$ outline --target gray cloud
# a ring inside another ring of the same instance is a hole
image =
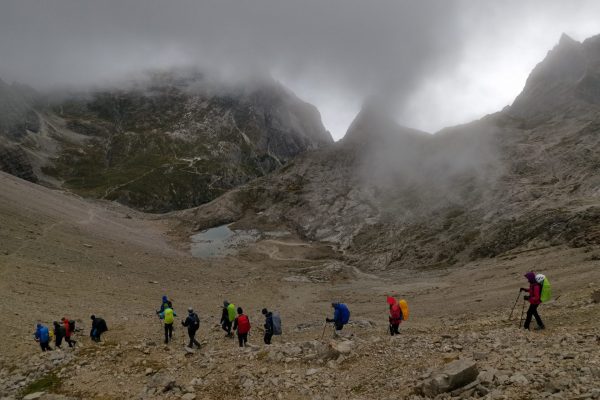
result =
[[[489,82],[488,95],[502,98],[481,103],[480,94],[490,67],[484,58],[489,54],[513,54],[519,67],[513,77],[500,73],[500,80],[511,80],[510,89],[522,84],[530,66],[530,58],[518,56],[531,50],[532,45],[547,45],[534,54],[543,54],[563,30],[576,26],[578,32],[595,29],[598,6],[593,1],[543,2],[494,1],[486,2],[455,0],[442,1],[278,0],[229,1],[91,0],[6,0],[0,6],[0,77],[44,87],[95,83],[115,79],[142,69],[187,65],[195,65],[218,72],[226,78],[242,79],[266,70],[321,109],[326,124],[339,138],[365,98],[376,94],[402,122],[430,129],[440,128],[442,123],[494,110],[499,101],[507,101],[505,93]],[[458,103],[469,110],[450,110],[449,105]],[[504,72],[509,63],[501,63]]]

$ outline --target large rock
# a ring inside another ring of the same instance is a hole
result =
[[[474,361],[467,359],[461,359],[450,363],[440,370],[434,373],[417,388],[419,393],[426,396],[435,396],[441,393],[449,392],[462,387],[474,381],[478,375],[478,370],[477,365]]]
[[[336,358],[340,355],[346,355],[350,354],[354,346],[354,342],[346,340],[338,342],[339,341],[332,340],[329,345],[330,352],[333,357]]]
[[[45,392],[33,392],[35,393],[31,393],[23,397],[23,400],[31,400],[40,399],[43,395],[44,397]]]
[[[148,387],[156,389],[162,391],[163,393],[167,392],[171,390],[175,387],[176,383],[175,379],[165,374],[161,373],[157,373],[150,378],[148,382]]]

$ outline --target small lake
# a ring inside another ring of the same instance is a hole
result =
[[[233,230],[229,228],[229,224],[216,227],[205,230],[191,236],[191,252],[194,257],[203,258],[216,258],[236,254],[239,248],[243,247],[250,243],[260,239],[260,232],[256,230]]]

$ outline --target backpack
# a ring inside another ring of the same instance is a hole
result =
[[[250,328],[250,323],[248,317],[244,314],[242,314],[237,317],[238,322],[237,326],[238,332],[238,334],[244,334],[249,332]]]
[[[236,306],[232,303],[230,303],[227,308],[228,315],[230,323],[231,322],[233,322],[235,320],[236,316]]]
[[[342,324],[344,324],[344,325],[348,323],[350,319],[350,311],[346,305],[342,303],[340,303],[339,306],[339,312],[341,313],[340,318]]]
[[[172,324],[174,321],[174,313],[173,309],[169,308],[168,308],[164,310],[164,323],[167,324]]]
[[[43,343],[51,340],[51,335],[50,337],[51,330],[50,330],[44,326],[42,326],[38,331],[39,338],[38,336],[39,341]]]
[[[408,320],[409,316],[409,310],[407,301],[404,299],[400,299],[402,300],[399,300],[398,304],[401,310],[402,314],[402,320]]]
[[[273,329],[273,335],[281,335],[282,333],[281,319],[279,313],[275,311],[275,312],[272,313]]]
[[[551,287],[550,283],[548,279],[545,275],[541,274],[537,274],[536,277],[536,282],[541,285],[540,301],[543,303],[547,302],[551,299],[552,295]]]
[[[199,329],[200,323],[200,321],[198,315],[195,313],[191,314],[192,326],[195,330]]]
[[[76,324],[75,325],[75,320],[68,320],[69,332],[71,334],[75,332],[75,328]]]

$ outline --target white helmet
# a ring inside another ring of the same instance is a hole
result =
[[[545,275],[541,274],[537,274],[535,277],[536,282],[540,284],[542,284],[543,283],[545,279]]]

